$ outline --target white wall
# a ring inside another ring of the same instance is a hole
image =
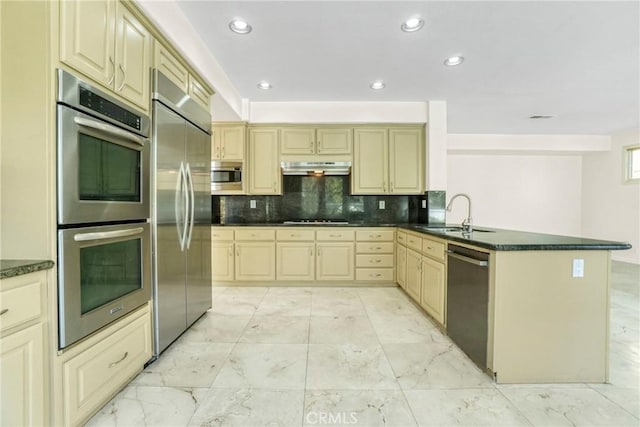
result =
[[[472,199],[474,224],[508,229],[577,236],[581,234],[582,157],[579,153],[559,155],[525,153],[511,154],[482,154],[459,152],[449,152],[447,164],[447,201],[456,193],[468,193]],[[447,223],[460,223],[467,215],[466,199],[455,200],[452,212],[447,212]]]
[[[640,141],[640,129],[635,129],[622,132],[612,135],[612,145],[611,150],[606,152],[585,154],[583,161],[583,191],[582,210],[583,236],[588,237],[622,241],[626,241],[634,245],[631,250],[612,252],[612,259],[640,264],[640,184],[636,182],[632,184],[625,183],[623,179],[623,147],[631,145],[638,145]]]

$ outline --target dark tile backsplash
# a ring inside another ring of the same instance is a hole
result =
[[[283,176],[283,196],[212,196],[212,222],[228,224],[265,223],[279,223],[289,220],[312,219],[345,220],[353,223],[362,222],[375,224],[426,223],[429,216],[421,208],[424,195],[408,196],[393,196],[389,195],[359,196],[349,194],[350,187],[349,176],[328,176],[322,177],[300,176]],[[385,209],[379,209],[379,201],[385,201]],[[251,200],[255,200],[256,208],[252,209],[250,205]]]

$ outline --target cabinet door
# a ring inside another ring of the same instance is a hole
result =
[[[211,251],[212,278],[213,282],[220,281],[232,281],[234,278],[234,269],[233,242],[217,242],[213,241]]]
[[[320,128],[316,130],[317,146],[316,150],[318,155],[336,155],[351,154],[353,142],[353,130],[350,128]]]
[[[307,155],[315,153],[315,128],[280,128],[280,153],[283,155]]]
[[[390,193],[397,194],[421,194],[422,192],[424,177],[423,166],[424,162],[423,155],[423,151],[424,141],[422,129],[389,129],[389,170],[390,176],[389,189]]]
[[[315,268],[314,243],[308,242],[289,242],[285,243],[277,243],[277,280],[291,280],[308,281],[314,279]]]
[[[440,323],[444,325],[445,289],[445,265],[426,257],[422,257],[422,284],[420,304],[432,317]]]
[[[275,280],[275,242],[236,242],[235,277],[237,281],[248,281]]]
[[[121,3],[117,3],[116,32],[116,44],[115,55],[116,59],[115,88],[116,92],[145,110],[149,109],[150,103],[149,90],[151,47],[151,36],[145,27]]]
[[[408,249],[406,259],[406,291],[416,302],[420,302],[421,280],[421,255],[412,250]]]
[[[386,129],[372,129],[362,128],[354,130],[354,158],[352,178],[352,194],[383,194],[387,192],[388,161],[387,152],[388,142]]]
[[[115,72],[114,43],[116,7],[116,2],[105,0],[88,1],[80,0],[60,1],[60,60],[66,64],[96,81],[108,87],[113,87]]]
[[[401,245],[397,245],[396,254],[396,281],[404,290],[406,287],[406,280],[407,270],[406,272],[407,264],[407,248]]]
[[[316,244],[317,259],[316,268],[316,280],[354,280],[354,243],[338,242],[323,242]]]
[[[190,97],[208,111],[210,111],[210,99],[211,95],[205,88],[205,86],[192,75],[189,75],[189,88],[188,93]]]
[[[281,176],[278,161],[278,128],[255,128],[249,130],[249,194],[281,194]]]
[[[245,131],[245,126],[226,126],[219,129],[220,145],[220,159],[225,160],[244,160]]]
[[[0,425],[7,426],[39,426],[45,424],[44,411],[44,364],[43,337],[43,324],[37,324],[0,339],[0,371],[2,375],[1,388],[1,396]]]
[[[155,57],[154,61],[155,67],[160,71],[185,93],[188,93],[189,74],[186,68],[179,62],[177,58],[170,53],[162,44],[156,41],[155,46]]]

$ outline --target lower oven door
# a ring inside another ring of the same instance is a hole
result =
[[[58,255],[59,271],[58,290],[59,348],[62,349],[68,346],[130,312],[150,300],[152,282],[151,277],[151,257],[150,226],[147,222],[130,224],[66,229],[58,231]]]

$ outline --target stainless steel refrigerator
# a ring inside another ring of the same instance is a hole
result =
[[[211,282],[211,240],[210,236],[211,216],[210,182],[211,142],[211,115],[161,73],[154,69],[153,76],[153,103],[152,143],[154,168],[152,172],[153,194],[152,204],[154,291],[155,355],[163,351],[212,306]]]

